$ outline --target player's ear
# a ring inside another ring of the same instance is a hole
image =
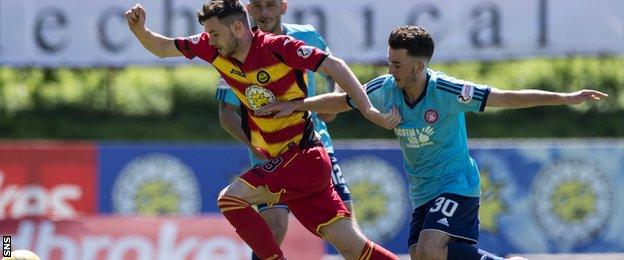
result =
[[[420,73],[421,73],[426,69],[426,65],[425,63],[421,61],[417,61],[416,64],[415,68],[415,72],[419,74]]]
[[[288,4],[287,1],[283,0],[284,1],[281,1],[281,13],[283,16],[286,12]]]
[[[232,23],[231,27],[230,27],[233,33],[233,34],[238,36],[243,30],[244,27],[242,22],[240,20],[237,19]]]

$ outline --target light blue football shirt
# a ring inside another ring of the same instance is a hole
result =
[[[394,77],[390,75],[381,76],[372,80],[366,84],[366,91],[374,107],[387,113],[393,105],[399,109],[403,122],[395,128],[394,132],[398,139],[402,150],[405,170],[408,176],[409,194],[412,203],[415,208],[421,205],[443,193],[452,193],[472,197],[480,197],[480,190],[479,171],[475,161],[469,156],[464,112],[479,112],[483,110],[490,91],[490,87],[456,79],[439,72],[427,70],[428,84],[421,96],[411,106],[406,103],[404,92],[396,86]]]
[[[296,39],[300,40],[311,46],[315,47],[330,53],[330,51],[321,35],[316,30],[312,25],[303,25],[282,23],[282,29],[285,35],[291,36]],[[327,152],[332,154],[334,151],[332,141],[326,126],[325,122],[319,119],[316,113],[312,113],[312,117],[316,132],[319,133],[322,142]],[[227,84],[221,79],[215,98],[220,101],[236,106],[240,106],[240,102]],[[316,95],[316,89],[314,76],[314,72],[308,70],[308,84],[307,89],[309,97]],[[256,158],[250,153],[252,164],[253,165],[263,162]]]

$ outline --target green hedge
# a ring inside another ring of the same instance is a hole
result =
[[[210,66],[180,66],[173,68],[146,68],[142,67],[83,69],[0,68],[0,135],[4,138],[97,139],[179,139],[190,140],[225,139],[229,137],[218,125],[216,104],[214,98],[218,75]],[[467,62],[431,65],[433,69],[443,71],[452,76],[505,89],[535,88],[557,91],[572,91],[584,88],[594,88],[608,93],[610,97],[606,102],[570,107],[554,107],[517,110],[488,110],[480,115],[470,114],[467,119],[470,137],[624,137],[624,57],[604,57],[592,58],[570,57],[558,59],[540,59],[491,62]],[[335,138],[392,138],[392,132],[369,125],[356,111],[340,114],[337,121],[330,124],[330,130]],[[355,65],[351,67],[361,81],[365,82],[388,71],[386,67]]]

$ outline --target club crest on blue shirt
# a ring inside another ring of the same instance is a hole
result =
[[[436,122],[438,119],[438,114],[436,110],[430,109],[426,111],[424,115],[424,118],[426,122],[431,124]]]
[[[461,92],[458,96],[457,98],[459,102],[465,104],[469,103],[472,99],[474,94],[474,86],[470,85],[464,84]]]

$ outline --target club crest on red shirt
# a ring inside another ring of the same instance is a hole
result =
[[[262,84],[265,84],[269,82],[271,77],[270,77],[269,73],[263,70],[261,70],[257,73],[256,77],[258,82]]]

